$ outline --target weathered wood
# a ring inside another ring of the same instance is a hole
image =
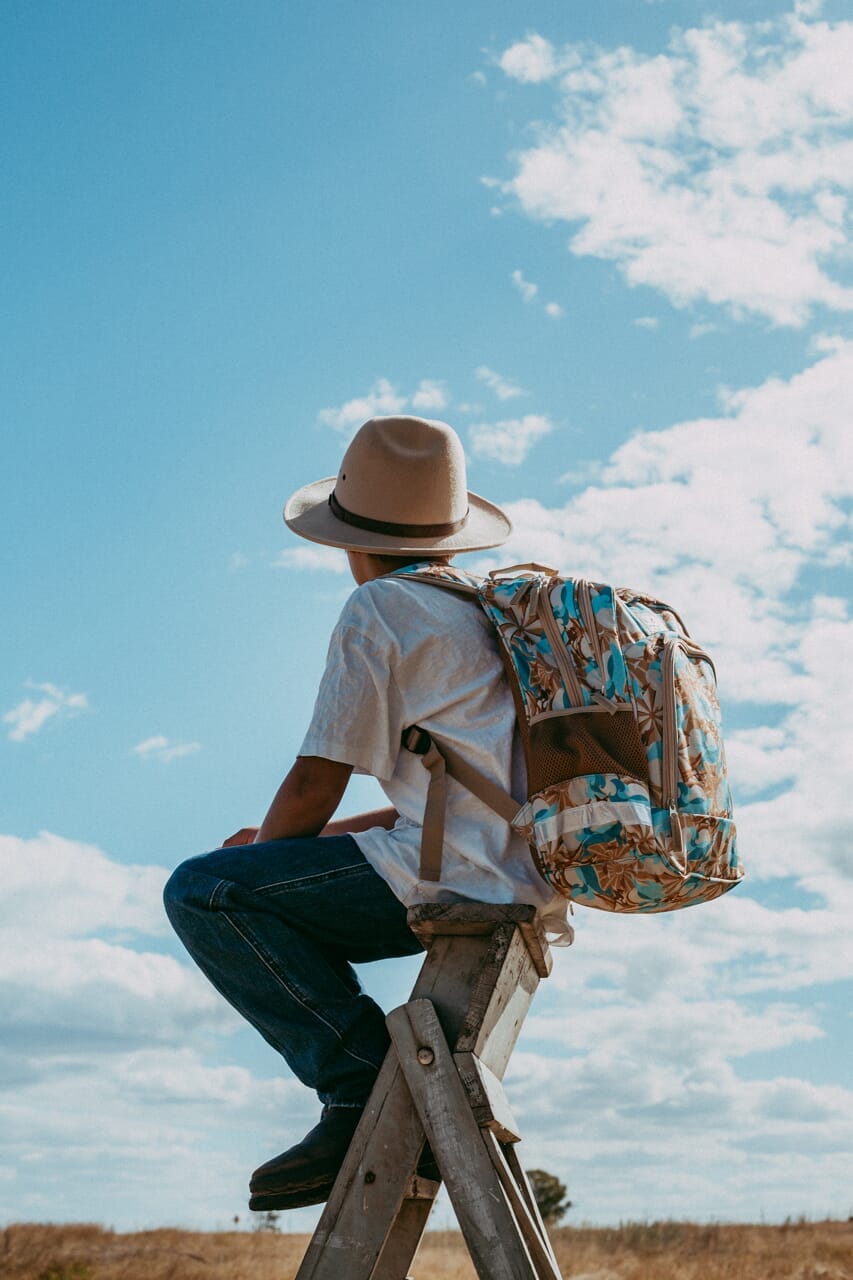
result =
[[[410,922],[428,949],[409,1003],[388,1016],[393,1043],[295,1280],[401,1280],[410,1268],[440,1184],[419,1178],[415,1172],[426,1134],[445,1180],[481,1280],[554,1280],[560,1276],[530,1188],[512,1147],[499,1144],[518,1140],[519,1134],[500,1081],[539,979],[550,970],[550,955],[533,907],[521,905],[464,904],[419,906],[408,913]]]
[[[298,1274],[295,1280],[339,1280],[344,1275],[367,1279],[403,1202],[407,1180],[414,1170],[423,1140],[423,1130],[399,1071],[396,1055],[391,1051],[386,1060]],[[431,996],[447,1033],[455,1040],[470,1011],[474,994],[486,983],[492,981],[509,946],[509,935],[495,943],[489,934],[436,938],[413,988],[413,997]],[[348,1272],[340,1271],[344,1254],[348,1259]],[[365,1174],[373,1175],[369,1183],[364,1182]]]
[[[413,989],[411,998],[429,998],[434,1005],[449,1043],[454,1044],[465,1024],[477,1019],[476,1012],[486,1001],[482,992],[488,990],[496,980],[511,940],[511,930],[506,930],[497,937],[493,935],[446,937],[436,937]]]
[[[522,1166],[516,1149],[512,1146],[503,1146],[502,1150],[504,1158],[525,1201],[531,1216],[538,1226],[539,1232],[550,1254],[554,1267],[558,1269],[558,1265],[548,1233],[546,1225],[539,1210],[534,1193],[526,1173]]]
[[[405,1276],[416,1253],[426,1227],[429,1215],[440,1184],[415,1178],[413,1182],[418,1195],[405,1197],[386,1239],[377,1263],[369,1280],[399,1280]]]
[[[380,1254],[388,1232],[399,1211],[423,1145],[424,1133],[395,1055],[388,1054],[323,1213],[297,1273],[296,1280],[340,1280],[344,1276],[368,1280]]]
[[[477,986],[472,995],[468,1012],[454,1047],[458,1051],[474,1052],[498,1078],[502,1078],[511,1053],[538,985],[539,979],[523,939],[513,925],[499,925],[493,936],[489,956],[480,973]]]
[[[483,1137],[490,1157],[534,1264],[538,1280],[563,1280],[546,1232],[538,1214],[534,1215],[510,1166],[500,1143],[492,1132],[484,1132]]]
[[[393,1011],[386,1019],[402,1069],[435,1158],[442,1173],[462,1231],[481,1280],[541,1280],[497,1172],[482,1139],[433,1006],[429,1001],[418,999]]]
[[[521,1135],[500,1080],[473,1053],[453,1053],[453,1059],[467,1094],[470,1107],[479,1127],[490,1129],[502,1143],[512,1143],[520,1141]]]
[[[503,923],[517,923],[534,919],[537,911],[531,904],[496,904],[472,902],[428,903],[413,906],[407,910],[407,921],[411,930],[420,936],[432,933],[489,933],[497,925]]]
[[[534,906],[527,904],[489,904],[466,903],[462,904],[424,904],[408,909],[407,920],[410,928],[429,949],[435,936],[490,934],[498,924],[517,924],[540,977],[548,977],[552,969],[553,961],[545,933]]]

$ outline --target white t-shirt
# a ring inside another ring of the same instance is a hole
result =
[[[333,633],[310,727],[298,753],[346,763],[377,779],[400,817],[392,831],[378,828],[352,834],[365,857],[405,905],[468,899],[490,902],[526,902],[536,906],[553,942],[566,941],[567,902],[538,875],[526,843],[505,821],[454,780],[448,778],[448,797],[441,879],[435,882],[419,879],[421,828],[429,778],[420,758],[401,747],[401,733],[418,724],[524,803],[526,798],[524,761],[512,697],[491,625],[476,602],[433,585],[385,576],[358,587],[347,600]]]

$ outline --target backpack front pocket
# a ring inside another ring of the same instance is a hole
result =
[[[679,867],[670,856],[672,814],[668,809],[652,808],[647,787],[641,781],[612,774],[593,774],[553,785],[534,796],[519,812],[513,825],[527,840],[541,874],[557,890],[578,904],[619,912],[661,912],[717,898],[738,882],[742,874],[735,851],[735,829],[732,821],[700,815],[679,815],[684,868]]]
[[[534,796],[521,808],[513,825],[528,840],[543,874],[557,887],[561,887],[563,869],[580,864],[614,860],[656,850],[656,843],[649,794],[645,784],[636,779],[612,774],[591,774],[554,784]]]

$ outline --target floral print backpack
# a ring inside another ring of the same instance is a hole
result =
[[[662,912],[712,900],[739,882],[743,873],[738,857],[713,664],[669,605],[633,591],[560,575],[536,564],[512,566],[481,579],[450,564],[420,564],[399,569],[396,574],[474,596],[495,627],[514,698],[527,763],[529,799],[522,805],[417,725],[403,732],[403,746],[419,754],[430,775],[421,853],[421,879],[437,880],[440,874],[447,773],[508,820],[528,841],[535,864],[546,881],[572,902],[615,912]]]

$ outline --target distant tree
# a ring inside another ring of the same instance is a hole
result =
[[[564,1198],[567,1188],[557,1177],[543,1170],[533,1169],[526,1171],[540,1214],[547,1225],[555,1225],[572,1206],[572,1202]]]
[[[269,1210],[257,1213],[254,1228],[255,1231],[268,1232],[278,1232],[280,1229],[278,1225],[279,1212],[274,1210]]]

